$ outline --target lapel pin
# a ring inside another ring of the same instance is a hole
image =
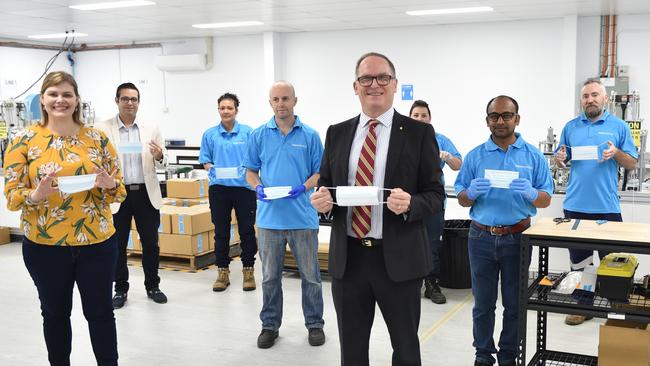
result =
[[[403,130],[403,126],[400,126],[400,130]]]

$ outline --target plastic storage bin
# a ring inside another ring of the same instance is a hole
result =
[[[468,250],[468,237],[471,220],[445,220],[445,224],[443,232],[443,243],[440,249],[440,275],[439,279],[441,287],[456,289],[464,289],[471,288],[471,277]]]

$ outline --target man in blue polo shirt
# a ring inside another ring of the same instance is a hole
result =
[[[215,263],[218,268],[218,274],[217,279],[213,285],[213,291],[224,291],[230,284],[229,272],[230,255],[231,212],[234,208],[237,220],[240,237],[241,257],[243,268],[243,291],[250,291],[256,288],[254,276],[254,265],[257,246],[254,227],[256,207],[256,195],[246,181],[246,170],[242,165],[247,152],[247,141],[252,131],[251,127],[239,123],[236,119],[239,103],[238,97],[231,93],[226,93],[218,98],[218,109],[221,119],[221,123],[207,130],[203,135],[200,151],[199,161],[208,172],[209,182],[209,198],[212,221],[215,227]]]
[[[605,88],[598,80],[588,80],[584,83],[581,93],[581,105],[584,112],[566,124],[562,131],[560,143],[555,156],[556,163],[562,165],[571,160],[570,177],[563,205],[565,217],[575,219],[622,221],[618,192],[618,173],[619,165],[627,169],[634,169],[638,158],[638,154],[631,135],[629,127],[625,122],[608,112],[604,107],[608,100]],[[582,270],[593,263],[593,250],[569,249],[572,270]],[[568,315],[564,322],[569,325],[578,325],[591,318],[580,315]],[[609,253],[598,251],[601,259]]]
[[[514,366],[517,353],[518,319],[518,300],[521,232],[530,226],[530,218],[536,214],[536,209],[549,206],[553,189],[553,185],[546,159],[535,147],[525,142],[519,133],[514,132],[520,121],[517,102],[511,97],[501,95],[488,102],[486,122],[491,132],[490,138],[467,154],[455,183],[455,189],[461,206],[470,208],[471,224],[469,234],[468,245],[472,282],[472,291],[475,301],[473,312],[473,345],[476,350],[475,366],[489,366],[495,363],[494,353],[500,366]],[[503,324],[497,351],[493,338],[499,277],[501,278],[501,293],[503,308]]]
[[[445,222],[444,215],[444,208],[446,205],[446,198],[443,206],[443,210],[428,217],[424,220],[431,248],[432,256],[433,269],[425,279],[424,283],[425,289],[424,296],[431,299],[433,303],[440,304],[446,303],[446,298],[439,285],[440,265],[440,257],[439,253],[442,245],[442,236]],[[441,133],[435,132],[435,138],[439,148],[440,167],[442,170],[446,164],[454,171],[458,171],[462,163],[462,157],[450,139]],[[410,117],[421,122],[427,123],[431,123],[431,114],[428,103],[422,100],[416,100],[412,105],[409,114]],[[443,186],[445,185],[444,175],[440,175],[440,179]]]
[[[258,348],[271,348],[275,342],[282,319],[282,293],[281,284],[285,250],[288,243],[297,263],[302,282],[302,306],[310,345],[319,346],[325,343],[322,288],[319,265],[317,255],[319,222],[317,212],[311,204],[309,197],[318,181],[323,148],[319,135],[315,130],[302,123],[293,112],[297,100],[293,86],[285,81],[278,81],[271,86],[269,102],[275,115],[265,124],[254,130],[248,142],[248,153],[244,164],[247,169],[247,180],[251,187],[255,187],[259,204],[257,215],[258,236],[263,276],[263,305],[260,315],[262,330],[257,340]]]

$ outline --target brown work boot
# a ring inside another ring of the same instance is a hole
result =
[[[254,275],[254,268],[252,267],[244,267],[243,270],[243,290],[246,291],[251,291],[256,289],[256,285]]]
[[[583,323],[584,321],[589,320],[594,318],[581,315],[567,315],[565,319],[565,324],[575,326],[573,325],[578,325]]]
[[[218,277],[216,281],[214,282],[213,287],[213,291],[218,292],[223,291],[228,287],[230,283],[229,278],[229,274],[230,272],[228,268],[218,268]]]

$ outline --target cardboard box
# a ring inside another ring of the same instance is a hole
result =
[[[160,211],[160,223],[158,229],[158,233],[171,233],[171,213],[167,210],[166,206],[162,205]],[[131,230],[138,230],[134,218],[132,218],[131,225]]]
[[[203,198],[194,199],[176,198],[167,197],[163,199],[163,205],[176,206],[189,207],[202,204],[209,204],[209,200],[207,197]]]
[[[208,181],[204,179],[184,178],[173,178],[166,181],[167,197],[173,198],[190,199],[207,197],[208,193]]]
[[[142,247],[139,235],[137,231],[135,230],[131,230],[129,234],[129,238],[127,244],[127,250],[142,251]]]
[[[209,233],[208,231],[195,235],[160,234],[159,239],[160,255],[197,255],[209,252]]]
[[[214,226],[211,221],[211,216],[209,208],[201,205],[189,207],[181,207],[167,206],[171,216],[171,233],[176,234],[193,235],[214,230]]]
[[[627,321],[609,319],[605,324],[600,326],[600,337],[598,349],[598,366],[646,366],[650,365],[650,331],[647,324]]]
[[[0,227],[0,245],[2,244],[6,244],[11,242],[10,233],[10,228],[6,227]]]
[[[209,251],[213,251],[215,247],[214,244],[214,230],[212,230],[208,232],[208,245]]]

